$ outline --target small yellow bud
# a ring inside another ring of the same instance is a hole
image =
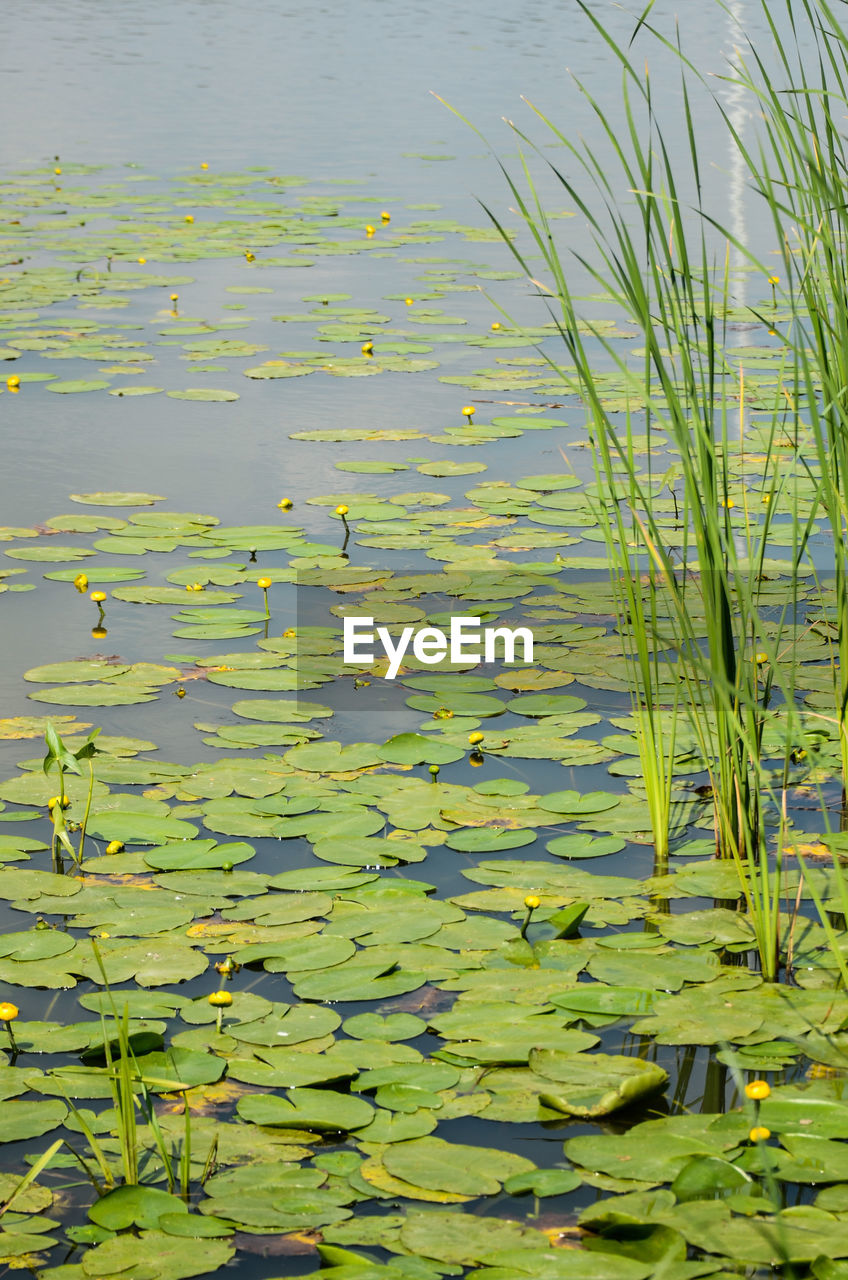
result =
[[[391,218],[390,212],[383,210],[380,216],[382,221],[385,223],[389,222]]]
[[[762,666],[768,662],[768,657],[767,653],[761,651],[756,653],[755,658],[756,662],[758,666]]]
[[[369,224],[365,227],[366,235],[368,238],[372,237],[375,233],[375,227]]]
[[[483,742],[484,738],[484,734],[478,730],[468,735],[468,741],[471,746],[476,746]]]
[[[109,855],[117,854],[123,851],[125,847],[123,842],[117,840],[113,840],[106,845],[106,853]]]
[[[349,509],[347,505],[343,504],[339,504],[335,509],[335,514],[343,518],[348,514]]]
[[[14,374],[7,377],[6,382],[7,387],[11,389],[19,387],[21,379],[19,375]]]
[[[55,168],[54,169],[54,174],[58,176],[62,174],[62,170],[61,167],[57,167]]]
[[[779,283],[780,278],[776,275],[772,275],[768,277],[768,283],[773,285]]]
[[[491,323],[491,328],[494,332],[499,330],[503,327],[500,322],[495,321]]]
[[[145,257],[139,257],[136,261],[140,264],[146,264],[147,260]]]
[[[768,1140],[771,1136],[771,1130],[764,1126],[754,1126],[749,1132],[749,1140],[752,1142],[759,1142]]]
[[[10,1002],[0,1002],[0,1020],[8,1023],[19,1017],[19,1010],[17,1006]]]
[[[209,1004],[216,1008],[221,1008],[230,1006],[233,1002],[233,998],[230,992],[224,990],[220,990],[209,994],[208,999]]]
[[[96,590],[90,593],[90,599],[94,602],[99,604],[107,599],[106,593],[102,591]]]
[[[174,302],[178,301],[179,296],[177,293],[173,293],[170,295],[170,299],[173,303]]]
[[[249,249],[245,251],[244,256],[247,262],[250,263],[255,261],[255,256]]]
[[[408,296],[405,300],[405,305],[409,306],[413,305],[414,301],[414,299]]]
[[[200,167],[203,170],[208,170],[209,166],[207,162],[201,162]]]
[[[373,342],[368,341],[362,344],[361,350],[364,355],[373,355]]]
[[[194,216],[188,213],[185,217],[185,222],[190,224],[194,222]]]
[[[257,585],[264,590],[267,590],[272,584],[272,580],[267,577],[262,577],[257,580]]]
[[[289,497],[284,497],[277,505],[279,509],[283,510],[287,510],[291,509],[293,505],[293,501]]]
[[[186,696],[186,691],[182,686],[174,691],[175,696],[177,696],[180,700]]]
[[[89,584],[87,576],[83,573],[79,573],[74,579],[73,584],[79,593],[86,593]]]
[[[470,419],[476,412],[476,407],[473,405],[467,405],[462,408],[462,414]]]
[[[287,628],[282,634],[282,638],[289,639],[296,638],[296,628]]]
[[[768,1083],[764,1080],[756,1080],[749,1083],[745,1086],[745,1093],[747,1098],[752,1100],[759,1101],[766,1099],[770,1096],[771,1089]]]
[[[199,582],[195,582],[192,586],[192,591],[201,591],[205,590],[205,585]]]
[[[524,904],[527,909],[531,911],[536,909],[541,906],[541,901],[539,897],[535,895],[527,895],[524,900]]]

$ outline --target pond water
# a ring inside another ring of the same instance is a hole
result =
[[[793,862],[784,880],[792,987],[762,983],[732,861],[717,862],[708,780],[692,729],[679,730],[671,861],[655,856],[583,406],[555,370],[565,351],[552,315],[486,214],[488,210],[541,271],[495,156],[516,176],[522,160],[505,115],[539,144],[529,166],[599,335],[588,335],[609,411],[625,422],[625,384],[615,360],[637,340],[578,260],[593,255],[593,232],[545,162],[583,189],[570,141],[612,154],[586,90],[624,133],[620,66],[579,5],[472,0],[438,12],[420,3],[64,3],[33,0],[0,54],[2,236],[0,339],[4,433],[0,765],[0,1000],[16,1007],[0,1077],[7,1120],[0,1199],[5,1205],[29,1162],[64,1134],[70,1140],[6,1214],[0,1261],[61,1280],[110,1275],[167,1280],[229,1268],[253,1277],[322,1273],[335,1280],[435,1280],[439,1275],[646,1280],[662,1258],[672,1280],[770,1265],[760,1147],[747,1134],[758,1118],[786,1136],[775,1153],[785,1205],[817,1203],[789,1226],[798,1273],[820,1253],[843,1257],[842,995],[826,929],[845,922],[817,822],[840,803],[834,738],[785,785],[786,812],[815,865],[809,890]],[[459,662],[444,676],[413,660],[390,686],[380,666],[342,664],[337,633],[344,612],[371,613],[392,628],[472,612],[492,624],[534,627],[534,669]],[[780,341],[759,315],[775,295],[736,251],[730,338],[749,383],[733,474],[742,509],[729,518],[740,549],[760,515],[762,410],[780,375]],[[686,12],[680,38],[740,134],[751,140],[752,103],[720,78],[747,37],[772,58],[762,7],[736,0]],[[771,252],[738,154],[704,92],[693,96],[709,212],[765,258]],[[153,1100],[139,1110],[142,1194],[96,1200],[92,1185],[128,1174],[100,1016],[117,1054],[126,1004],[137,1072]],[[796,518],[810,514],[812,560],[826,578],[833,555],[802,460],[787,458],[763,609],[776,622]],[[633,48],[650,56],[655,110],[689,191],[678,60],[643,31]],[[798,691],[824,716],[831,649],[823,626],[792,630]],[[47,815],[60,775],[40,769],[48,720],[75,753],[98,727],[92,795],[85,755],[65,773],[66,819]],[[673,448],[658,447],[648,480],[669,530],[679,485]],[[597,1],[589,7],[614,41],[628,41],[636,15]],[[832,603],[810,569],[795,601],[800,624]],[[191,1222],[168,1187],[162,1144],[191,1181]],[[741,1086],[764,1073],[776,1088],[760,1114]],[[620,1195],[631,1237],[589,1206]],[[676,8],[659,0],[650,19],[673,40]],[[633,193],[610,166],[613,199],[627,209]],[[528,98],[563,131],[557,141],[521,99]],[[595,1251],[577,1251],[581,1211]],[[209,1006],[219,985],[233,1001]]]

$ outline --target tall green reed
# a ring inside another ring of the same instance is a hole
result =
[[[793,509],[791,545],[783,565],[786,587],[782,609],[764,611],[762,598],[776,503],[782,484],[778,437],[799,435],[802,402],[811,403],[829,376],[839,415],[848,414],[848,341],[842,343],[839,367],[825,376],[824,340],[848,327],[848,276],[839,281],[845,301],[839,326],[829,323],[831,277],[810,265],[826,224],[799,199],[811,239],[792,278],[792,312],[816,308],[815,346],[799,341],[797,324],[787,333],[789,389],[777,387],[766,420],[759,493],[738,476],[733,459],[744,452],[745,410],[744,372],[733,362],[728,317],[733,307],[730,245],[767,277],[767,269],[707,212],[690,80],[697,73],[678,47],[662,41],[678,55],[686,145],[683,165],[671,154],[655,111],[650,75],[637,68],[583,0],[577,1],[621,69],[624,129],[583,86],[578,86],[606,144],[606,153],[573,140],[529,103],[578,171],[573,179],[510,121],[520,144],[523,183],[500,166],[544,270],[541,274],[489,209],[489,216],[550,308],[571,364],[548,360],[585,406],[606,518],[605,529],[629,663],[641,754],[657,851],[666,852],[674,742],[659,735],[662,655],[679,673],[683,700],[711,782],[717,854],[735,860],[764,975],[775,979],[780,969],[780,895],[782,852],[787,832],[786,792],[792,745],[805,741],[805,729],[796,703],[792,666],[777,659],[791,648],[801,610],[799,578],[814,523]],[[644,344],[641,364],[635,365],[602,327],[583,317],[528,160],[535,151],[588,226],[595,255],[573,253],[574,264],[637,330]],[[848,594],[848,550],[843,546],[848,449],[845,433],[836,441],[835,415],[825,394],[814,407],[819,472],[837,551],[837,624],[836,705],[843,742],[848,685],[848,629],[843,625]],[[680,459],[679,514],[683,537],[672,537],[652,490],[651,443],[668,443]],[[598,357],[619,374],[628,408],[626,430],[606,394]],[[794,176],[799,191],[814,154],[809,128],[797,127]],[[758,172],[751,154],[742,149],[744,159],[777,217],[778,195],[763,151]],[[780,91],[761,94],[776,117],[769,135],[776,154],[796,119],[782,120]],[[764,744],[779,705],[784,738],[769,754],[783,756],[783,769],[770,766]],[[647,469],[640,471],[632,442],[631,420],[644,413]],[[664,587],[668,623],[663,633],[658,626],[654,584]],[[835,197],[837,131],[827,133]],[[754,77],[744,68],[736,73],[740,84],[753,87]],[[777,845],[775,866],[770,862],[768,823]],[[834,233],[824,260],[835,271]],[[653,575],[646,595],[638,575],[647,568]],[[797,256],[784,235],[785,258],[795,266]],[[712,246],[723,238],[727,249],[718,256]]]

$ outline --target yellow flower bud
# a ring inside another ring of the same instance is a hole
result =
[[[366,236],[370,238],[375,234],[375,227],[369,224],[365,227]]]
[[[117,854],[123,851],[125,847],[123,842],[117,840],[113,840],[106,845],[106,854],[111,855]]]
[[[89,581],[87,577],[84,573],[80,573],[73,579],[73,584],[79,593],[85,593],[88,587]]]
[[[291,509],[293,505],[293,501],[289,497],[284,497],[277,505],[279,509],[283,510],[287,510]]]
[[[335,514],[341,517],[345,517],[348,513],[349,509],[347,505],[343,504],[339,504],[335,509]]]
[[[147,260],[145,257],[139,257],[136,261],[140,264],[146,264]]]
[[[203,170],[208,170],[209,166],[207,162],[201,162],[200,167]]]
[[[272,580],[267,577],[262,577],[257,580],[257,585],[264,590],[267,590],[272,584]]]
[[[476,407],[473,405],[467,405],[462,407],[462,412],[466,417],[470,418],[474,415],[476,411]]]
[[[19,1010],[17,1006],[10,1002],[0,1002],[0,1021],[9,1022],[15,1019],[19,1016]]]
[[[766,1099],[770,1096],[771,1089],[767,1081],[761,1080],[756,1080],[749,1083],[745,1086],[745,1093],[747,1098],[752,1100],[759,1101]]]
[[[96,590],[90,593],[90,599],[94,602],[99,604],[107,599],[106,593],[102,591]]]
[[[185,217],[185,222],[190,224],[194,222],[194,216],[188,213]]]
[[[495,321],[491,325],[491,330],[495,331],[501,330],[502,326],[500,322]]]
[[[471,746],[476,746],[484,741],[484,733],[477,731],[468,734],[468,741]]]
[[[381,213],[381,220],[385,223],[389,222],[391,217],[390,213],[384,209]]]
[[[527,909],[531,911],[537,909],[541,904],[540,898],[535,895],[527,895],[524,900],[524,904]]]
[[[233,1002],[233,998],[230,992],[224,990],[220,990],[209,994],[208,999],[209,1004],[216,1008],[221,1008],[230,1006]]]
[[[369,341],[362,344],[361,350],[364,355],[369,355],[373,354],[373,342]]]
[[[19,387],[21,380],[19,375],[14,374],[7,377],[6,382],[7,387],[11,389]]]
[[[759,1142],[768,1140],[771,1136],[771,1131],[765,1126],[754,1126],[749,1132],[749,1140],[752,1142]]]
[[[405,305],[409,306],[413,305],[414,301],[414,299],[408,296],[405,300]]]

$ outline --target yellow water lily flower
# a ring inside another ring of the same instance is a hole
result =
[[[477,731],[468,734],[468,741],[470,745],[476,746],[484,741],[484,733]]]
[[[749,1132],[749,1140],[753,1142],[767,1141],[771,1136],[771,1130],[764,1126],[754,1126]]]
[[[264,590],[267,590],[272,584],[272,580],[267,577],[262,577],[257,580],[257,585]]]
[[[371,238],[375,234],[375,230],[374,226],[368,224],[365,229],[367,238]]]
[[[287,497],[283,497],[277,505],[279,509],[284,510],[288,510],[292,508],[294,504],[292,500]]]
[[[7,377],[6,382],[7,387],[11,389],[19,388],[21,380],[19,375],[13,374]]]
[[[361,350],[364,355],[373,355],[373,342],[367,341],[362,344]]]
[[[343,518],[348,514],[349,509],[347,505],[343,504],[339,504],[335,509],[335,514]]]
[[[390,221],[391,216],[389,212],[385,210],[382,210],[380,215],[382,222],[386,223]]]
[[[8,1023],[19,1017],[19,1010],[17,1006],[10,1002],[0,1002],[0,1020]]]
[[[190,214],[186,214],[184,220],[185,222],[190,224],[194,222],[194,216]]]
[[[209,1004],[216,1008],[221,1008],[230,1006],[233,1002],[233,995],[229,992],[224,990],[220,990],[209,994],[208,999]]]
[[[768,1083],[764,1080],[759,1079],[749,1082],[745,1087],[745,1093],[747,1098],[752,1100],[759,1101],[766,1099],[770,1096],[771,1089]]]
[[[99,590],[95,590],[90,593],[90,598],[94,603],[100,604],[107,599],[106,593]]]
[[[527,909],[531,911],[536,909],[541,905],[541,901],[539,897],[535,895],[527,895],[524,900],[524,904]]]
[[[89,581],[87,577],[84,573],[79,573],[73,580],[73,584],[79,593],[85,593],[88,587]]]
[[[147,260],[145,257],[139,257],[136,261],[140,264],[146,264]]]
[[[113,840],[107,844],[105,852],[109,855],[117,854],[123,851],[125,847],[123,842],[117,840]]]

